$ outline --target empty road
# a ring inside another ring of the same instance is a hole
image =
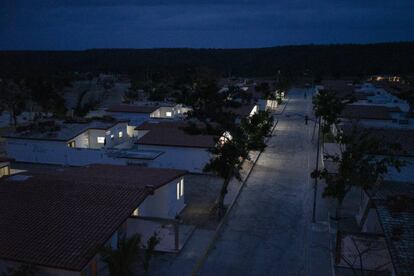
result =
[[[329,252],[325,253],[326,259],[316,268],[312,260],[315,256],[311,244],[310,238],[312,230],[311,216],[313,197],[313,183],[309,176],[315,165],[316,151],[316,143],[311,141],[314,125],[312,121],[305,125],[304,118],[305,113],[312,117],[311,94],[304,98],[304,90],[294,89],[289,95],[290,100],[284,112],[276,117],[279,121],[273,135],[268,142],[268,146],[259,159],[228,218],[198,275],[329,275]]]

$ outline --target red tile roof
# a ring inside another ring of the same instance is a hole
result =
[[[361,130],[364,129],[369,135],[371,137],[386,144],[398,144],[401,148],[401,152],[392,152],[395,154],[412,156],[414,153],[414,130],[412,129],[385,128],[361,128]],[[352,134],[352,131],[354,131],[350,125],[344,125],[342,128],[345,134],[350,135]]]
[[[115,112],[134,113],[151,113],[158,109],[160,107],[158,106],[142,106],[134,105],[120,104],[118,105],[114,105],[110,107],[105,111],[110,112]]]
[[[238,107],[233,107],[225,108],[225,111],[229,111],[240,117],[248,117],[253,109],[256,105],[257,104],[248,104],[246,105],[242,105]]]
[[[370,197],[376,209],[379,221],[382,228],[385,239],[388,245],[389,252],[395,269],[398,275],[414,275],[414,187],[414,183],[394,182],[386,182],[370,193]],[[401,230],[398,232],[394,231],[397,229]]]
[[[390,108],[390,107],[370,105],[347,105],[343,111],[341,117],[352,119],[361,119],[384,120],[393,120],[390,113],[395,112],[401,112],[401,110],[397,107]]]
[[[146,122],[136,128],[138,130],[149,130],[147,134],[142,137],[135,143],[145,145],[171,146],[182,147],[207,148],[214,147],[215,143],[214,136],[210,135],[193,135],[186,133],[184,129],[187,125],[183,122],[166,122],[152,123]]]
[[[143,168],[131,166],[94,165],[89,167],[44,170],[25,180],[14,180],[10,177],[0,183],[0,259],[24,262],[45,266],[78,271],[82,270],[96,253],[97,249],[104,244],[130,215],[135,208],[147,197],[151,190],[145,187],[150,184],[157,188],[162,186],[185,174],[185,171],[166,169]]]
[[[353,94],[355,90],[356,86],[352,85],[352,81],[344,80],[323,80],[321,84],[324,88],[326,90],[331,91],[338,97],[345,97]]]

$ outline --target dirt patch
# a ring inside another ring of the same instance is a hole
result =
[[[197,226],[198,228],[209,229],[215,229],[219,222],[216,214],[212,210],[215,201],[220,191],[223,180],[218,177],[206,175],[197,175],[191,174],[186,177],[185,194],[185,201],[187,205],[183,212],[181,213],[180,217],[185,224],[189,224]]]

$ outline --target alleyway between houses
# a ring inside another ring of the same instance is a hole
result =
[[[289,95],[290,101],[283,113],[274,117],[279,121],[267,148],[260,157],[238,199],[219,233],[218,237],[196,275],[316,275],[320,276],[331,275],[330,264],[329,233],[325,223],[312,224],[313,181],[309,176],[311,171],[315,168],[316,154],[316,138],[312,141],[314,126],[312,121],[305,125],[305,114],[313,117],[311,97],[309,92],[305,100],[304,90],[295,89],[291,91]],[[317,219],[320,222],[328,217],[319,193]]]

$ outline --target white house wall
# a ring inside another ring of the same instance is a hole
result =
[[[97,142],[97,137],[105,137],[106,141],[105,147],[112,147],[119,144],[123,142],[127,139],[133,135],[128,135],[132,132],[128,130],[128,123],[118,123],[111,128],[107,130],[99,129],[90,129],[81,134],[77,136],[71,141],[75,141],[75,148],[87,148],[96,149],[103,148],[105,144],[101,144]],[[122,137],[119,137],[119,132],[122,132]],[[113,135],[113,138],[110,136]]]
[[[106,147],[112,147],[119,144],[124,142],[129,138],[128,125],[127,123],[119,123],[108,129],[108,134],[106,134],[107,143]],[[122,137],[119,137],[119,132],[122,132]],[[115,135],[113,139],[111,139],[111,135]],[[132,137],[132,136],[133,135],[129,136]]]
[[[88,132],[84,132],[76,137],[72,140],[70,141],[75,141],[75,147],[80,148],[88,148],[89,146],[89,137]]]
[[[184,200],[185,192],[185,180],[182,178],[178,178],[166,185],[160,188],[155,190],[153,195],[149,195],[139,206],[139,215],[142,216],[154,217],[165,218],[175,218],[182,210],[185,206]],[[177,183],[181,190],[181,180],[183,180],[183,193],[182,197],[179,189],[179,197],[177,197]]]
[[[98,149],[103,147],[105,145],[102,143],[98,143],[97,140],[98,137],[104,137],[107,139],[106,141],[108,142],[108,138],[106,138],[106,132],[105,130],[95,129],[90,129],[89,131],[88,129],[89,141],[89,148],[94,149]]]
[[[381,225],[379,221],[378,216],[375,209],[374,208],[370,208],[368,212],[368,214],[364,224],[362,226],[362,232],[373,233],[381,234],[383,232],[382,229]]]
[[[144,150],[152,150],[161,151],[165,152],[155,159],[149,162],[149,166],[151,167],[168,168],[181,169],[197,173],[202,173],[204,166],[208,163],[211,158],[211,154],[204,148],[197,148],[175,147],[161,146],[143,145],[139,145],[138,148]]]

